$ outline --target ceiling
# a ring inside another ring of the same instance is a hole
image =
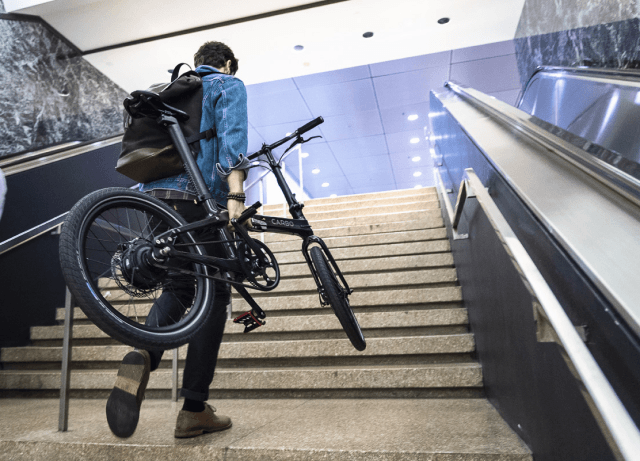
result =
[[[323,139],[316,139],[303,146],[303,151],[310,155],[303,160],[304,188],[312,198],[408,188],[433,185],[432,163],[425,138],[425,127],[428,123],[430,89],[440,89],[446,80],[454,80],[468,85],[511,104],[515,104],[520,88],[520,83],[513,40],[361,66],[247,86],[249,106],[249,152],[257,151],[263,142],[272,143],[318,115],[326,121],[307,135],[322,135]],[[293,154],[286,163],[287,171],[296,181],[299,177],[297,156]]]
[[[327,122],[309,134],[322,134],[324,138],[303,146],[310,155],[304,162],[305,191],[312,197],[370,192],[432,184],[431,163],[424,140],[430,89],[441,87],[445,80],[453,78],[513,103],[519,86],[512,42],[525,0],[395,0],[304,1],[298,0],[184,0],[180,2],[161,0],[3,0],[7,11],[41,16],[83,52],[87,60],[127,91],[148,87],[150,83],[169,80],[167,71],[179,62],[191,62],[194,51],[206,40],[220,40],[231,46],[240,61],[238,76],[248,85],[250,152],[257,150],[262,142],[272,142],[320,114]],[[199,27],[220,24],[227,20],[235,23],[190,33],[179,32]],[[178,35],[125,46],[118,45],[171,33]],[[414,122],[406,119],[411,113],[419,116]],[[443,17],[451,18],[447,24],[437,23]],[[289,172],[297,178],[297,164]],[[364,32],[373,32],[373,37],[363,38]],[[112,46],[116,48],[95,52],[91,51]],[[295,45],[302,45],[304,49],[296,52]],[[422,177],[413,176],[419,167]],[[256,15],[266,16],[258,19],[247,20]]]

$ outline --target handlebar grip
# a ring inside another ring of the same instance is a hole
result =
[[[260,201],[258,201],[243,211],[243,213],[238,217],[236,221],[240,223],[244,222],[245,221],[253,216],[257,213],[257,211],[262,205]]]
[[[320,116],[315,119],[311,121],[299,128],[296,132],[299,136],[300,135],[310,130],[323,123],[324,121],[323,117],[321,116]]]

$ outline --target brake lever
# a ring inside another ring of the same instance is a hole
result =
[[[300,144],[303,144],[310,141],[311,140],[317,138],[322,138],[322,136],[318,135],[311,137],[305,140],[304,138],[300,137],[299,136],[300,142]]]
[[[295,146],[298,144],[303,144],[310,141],[311,140],[317,138],[321,138],[323,137],[319,135],[311,137],[305,140],[302,136],[298,136],[290,146],[283,152],[283,156],[288,152]]]

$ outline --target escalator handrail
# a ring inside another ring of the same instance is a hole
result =
[[[524,87],[524,89],[520,94],[517,102],[514,106],[519,107],[526,91],[539,73],[553,73],[577,75],[581,77],[589,77],[611,79],[619,79],[626,83],[633,82],[640,85],[640,70],[636,69],[614,69],[586,67],[582,66],[578,67],[548,66],[538,66],[531,75]]]
[[[554,125],[554,134],[531,121],[537,118],[522,111],[508,104],[491,97],[479,91],[452,81],[447,81],[444,85],[473,105],[502,123],[524,135],[531,140],[542,145],[560,157],[576,166],[601,183],[633,202],[636,206],[640,206],[640,180],[622,171],[594,156],[587,153],[559,135],[569,138],[576,138],[576,136]],[[585,146],[594,144],[584,138]]]
[[[640,447],[640,432],[609,382],[535,264],[472,168],[465,170],[464,178],[461,184],[460,193],[467,199],[459,199],[454,212],[449,204],[446,208],[455,233],[459,217],[469,198],[475,198],[479,203],[531,295],[533,305],[539,321],[548,322],[555,333],[554,341],[563,347],[566,352],[563,356],[587,391],[585,397],[591,400],[589,407],[597,421],[617,459],[630,460],[639,460],[638,447]],[[441,176],[436,167],[436,182],[445,203],[449,202]]]

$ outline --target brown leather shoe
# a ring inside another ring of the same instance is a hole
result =
[[[138,424],[140,408],[148,382],[150,373],[150,356],[148,352],[143,350],[135,350],[128,353],[124,358],[118,371],[116,382],[107,402],[106,409],[107,420],[111,430],[116,436],[124,438],[131,436],[134,432]]]
[[[178,415],[175,432],[175,438],[181,438],[194,437],[201,434],[225,430],[232,426],[231,418],[224,416],[219,416],[215,415],[216,409],[205,403],[205,409],[201,412],[192,412],[181,410]]]

